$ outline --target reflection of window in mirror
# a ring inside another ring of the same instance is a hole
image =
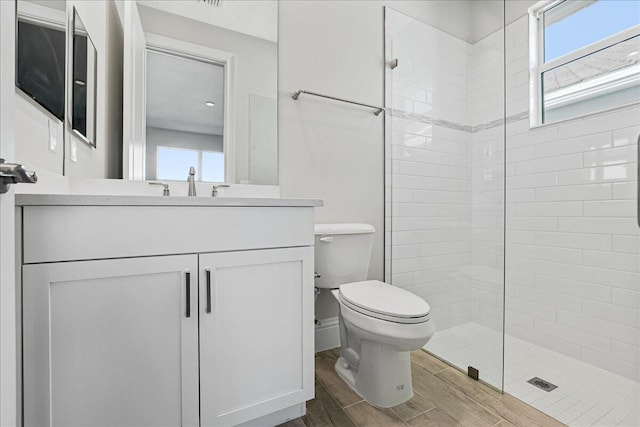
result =
[[[147,76],[146,87],[146,180],[185,180],[192,165],[196,170],[196,181],[223,182],[225,176],[223,143],[224,127],[224,102],[225,74],[224,66],[215,63],[178,55],[148,49],[146,67]]]
[[[224,157],[222,152],[198,150],[169,147],[157,146],[157,180],[184,180],[184,170],[188,170],[193,165],[196,169],[196,180],[200,181],[215,182],[224,182]]]

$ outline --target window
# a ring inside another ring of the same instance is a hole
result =
[[[185,181],[190,167],[196,168],[196,181],[217,182],[224,182],[224,153],[218,152],[170,147],[157,146],[157,168],[156,175],[158,180],[164,180]]]
[[[531,126],[540,125],[633,103],[640,102],[640,1],[630,0],[557,0],[537,3],[530,9],[531,47]]]

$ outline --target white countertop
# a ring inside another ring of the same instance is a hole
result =
[[[19,206],[168,206],[187,207],[191,206],[200,207],[318,207],[323,205],[323,201],[319,199],[262,198],[220,197],[194,197],[172,196],[165,197],[159,196],[120,196],[98,195],[64,194],[16,194],[15,203]]]

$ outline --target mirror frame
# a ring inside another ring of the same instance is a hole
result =
[[[224,119],[223,148],[225,169],[224,176],[224,183],[235,183],[236,171],[235,131],[236,103],[235,85],[236,81],[236,61],[235,54],[228,52],[151,33],[145,33],[145,64],[144,79],[146,87],[146,65],[147,61],[146,54],[149,50],[216,64],[223,66],[225,75],[224,90]],[[136,161],[133,165],[133,176],[146,180],[146,167],[145,163],[146,151],[146,137],[144,141],[134,141],[133,145],[141,145],[137,147],[131,147],[129,142],[123,141],[123,150],[144,153],[142,157],[142,164]],[[144,95],[144,101],[140,107],[143,111],[141,115],[146,118],[146,89]],[[189,172],[185,171],[185,178]]]
[[[67,124],[72,134],[91,147],[96,148],[97,130],[97,75],[98,53],[86,27],[79,14],[75,6],[70,9],[70,19],[67,38],[69,38],[69,51],[67,63],[68,82],[67,95],[68,100],[67,111]],[[84,135],[73,126],[73,114],[75,98],[74,97],[75,80],[74,71],[74,63],[76,44],[75,38],[76,34],[76,17],[78,18],[85,29],[86,36],[88,41],[87,50],[91,47],[95,51],[93,70],[93,83],[92,88],[93,94],[92,98],[93,102],[86,105],[87,110],[91,109],[93,135]]]

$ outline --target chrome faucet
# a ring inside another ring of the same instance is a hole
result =
[[[164,183],[160,182],[149,182],[149,185],[156,185],[163,186],[163,196],[170,196],[170,193],[169,184]]]
[[[225,184],[221,184],[219,185],[213,185],[212,190],[212,197],[216,197],[218,193],[218,188],[227,188],[230,186]]]
[[[189,184],[188,192],[188,196],[193,197],[197,196],[196,195],[195,178],[195,168],[192,166],[189,171],[188,179],[187,180]]]

